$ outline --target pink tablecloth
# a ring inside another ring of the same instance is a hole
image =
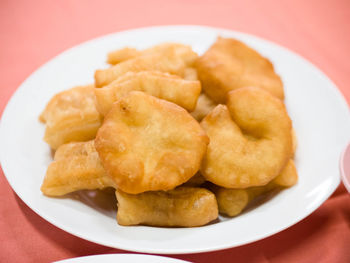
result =
[[[281,44],[299,53],[322,69],[338,86],[345,96],[350,102],[350,67],[348,61],[350,57],[350,2],[346,0],[278,1],[267,0],[261,1],[178,0],[120,1],[71,0],[49,1],[19,1],[1,0],[0,5],[0,75],[1,79],[0,98],[1,113],[11,95],[24,79],[38,67],[49,59],[64,50],[83,41],[105,34],[131,28],[169,24],[199,24],[227,28],[257,35]],[[197,262],[350,262],[350,196],[345,191],[344,187],[340,186],[334,195],[313,214],[291,228],[264,240],[240,247],[216,252],[188,255],[179,255],[174,257]],[[58,229],[39,217],[24,204],[11,189],[1,171],[0,182],[0,262],[45,262],[86,255],[105,253],[119,253],[123,251],[100,246],[80,239]]]

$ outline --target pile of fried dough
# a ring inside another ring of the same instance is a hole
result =
[[[115,188],[118,205],[117,220],[120,225],[138,225],[192,227],[204,225],[218,218],[219,213],[230,217],[237,216],[259,197],[273,190],[290,187],[297,183],[298,178],[293,159],[296,143],[291,121],[285,108],[283,84],[270,62],[254,50],[238,40],[219,37],[216,42],[200,57],[187,45],[175,43],[163,43],[144,50],[126,47],[109,53],[107,62],[112,66],[95,72],[95,84],[75,87],[55,95],[47,105],[39,119],[46,124],[45,140],[55,152],[53,162],[49,165],[41,189],[45,195],[53,197],[61,196],[77,190]]]

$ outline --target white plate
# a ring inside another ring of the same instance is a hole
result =
[[[0,132],[1,161],[4,172],[11,186],[21,199],[38,214],[56,226],[74,235],[102,245],[133,251],[153,253],[190,253],[217,250],[241,245],[267,237],[289,227],[307,216],[320,206],[335,190],[340,181],[338,164],[341,151],[350,138],[350,118],[347,104],[333,83],[320,71],[304,59],[283,47],[250,35],[226,30],[193,26],[168,26],[139,29],[117,33],[86,42],[63,53],[41,67],[22,84],[13,96],[3,114]],[[164,41],[174,41],[190,44],[197,52],[202,53],[210,46],[218,35],[240,39],[271,60],[284,82],[286,97],[286,104],[294,125],[298,139],[298,148],[296,154],[296,163],[300,178],[298,185],[282,192],[267,202],[250,211],[232,219],[221,218],[221,222],[198,228],[162,228],[138,226],[134,227],[119,226],[115,219],[115,212],[108,207],[95,207],[94,200],[100,197],[83,194],[84,201],[68,198],[49,198],[42,195],[40,191],[41,183],[51,159],[49,147],[43,142],[44,126],[38,122],[38,117],[46,104],[55,93],[73,86],[93,82],[93,73],[97,68],[106,67],[105,60],[107,51],[126,46],[134,46],[138,48],[145,48]]]
[[[59,261],[55,262],[58,263],[97,263],[95,262],[102,263],[114,263],[118,262],[127,263],[136,263],[134,262],[140,263],[138,262],[147,263],[185,263],[189,261],[185,261],[177,259],[165,257],[151,255],[135,254],[106,254],[104,255],[97,255],[82,257],[73,258]]]

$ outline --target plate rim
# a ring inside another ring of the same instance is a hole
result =
[[[166,260],[166,262],[171,263],[169,262],[178,263],[189,263],[191,262],[187,261],[181,259],[170,257],[155,255],[140,253],[142,254],[126,253],[107,253],[105,254],[100,254],[81,256],[64,259],[57,261],[52,262],[55,263],[61,263],[80,262],[80,260],[89,259],[95,259],[99,260],[102,258],[109,258],[117,260],[122,260],[124,256],[125,257],[130,257],[139,260],[141,260],[146,257],[150,259],[153,258],[153,259]],[[100,262],[102,261],[97,261]]]
[[[3,141],[1,134],[3,133],[3,120],[8,114],[8,106],[13,104],[17,95],[24,87],[27,82],[39,71],[53,61],[67,53],[72,52],[80,47],[89,43],[123,33],[131,33],[138,31],[157,29],[164,29],[173,30],[186,29],[184,30],[195,29],[208,30],[214,32],[228,34],[238,34],[244,36],[250,37],[277,47],[295,56],[316,71],[332,84],[328,89],[332,91],[341,106],[348,109],[347,114],[350,121],[350,113],[347,101],[342,93],[334,82],[320,69],[311,62],[292,50],[288,48],[264,38],[251,34],[224,28],[196,25],[163,25],[161,26],[139,27],[107,34],[82,42],[67,49],[54,56],[46,62],[37,68],[19,85],[6,104],[0,120],[0,162],[5,177],[12,189],[16,194],[31,210],[51,224],[62,230],[85,240],[101,245],[131,251],[146,253],[169,254],[181,254],[198,253],[216,251],[240,246],[255,242],[269,237],[286,229],[294,225],[311,214],[325,202],[334,192],[340,183],[340,174],[333,176],[336,181],[330,188],[329,193],[320,198],[309,210],[296,218],[285,226],[276,230],[267,232],[263,235],[249,239],[237,245],[228,244],[226,245],[211,245],[207,247],[195,249],[156,249],[158,248],[148,249],[136,248],[119,244],[112,245],[108,242],[98,241],[93,240],[76,232],[71,228],[56,222],[53,218],[42,213],[31,206],[30,201],[22,199],[22,194],[17,192],[14,182],[7,176],[8,170],[7,166],[3,161],[5,152],[2,147]]]

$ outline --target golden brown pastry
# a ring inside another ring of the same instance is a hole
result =
[[[214,194],[208,190],[203,188],[181,187],[166,192],[162,191],[148,192],[135,195],[125,193],[119,190],[116,191],[118,203],[117,221],[121,225],[145,225],[171,227],[175,226],[184,227],[192,227],[204,225],[216,219],[218,215],[218,209],[216,200]]]
[[[161,52],[152,53],[135,57],[136,58],[129,59],[109,68],[102,70],[97,70],[95,73],[95,84],[98,89],[110,83],[114,80],[128,72],[151,71],[159,71],[181,76],[185,75],[184,74],[185,68],[192,66],[194,62],[197,58],[197,54],[193,52],[190,46],[179,44],[171,45],[167,48],[161,50]]]
[[[240,41],[233,39],[219,37],[215,43],[196,61],[196,66],[201,83],[206,94],[213,100],[218,103],[225,103],[227,93],[232,90],[250,86],[262,88],[278,98],[283,99],[284,95],[283,84],[280,78],[275,72],[272,63],[267,59],[263,57],[257,52]]]
[[[195,119],[184,109],[173,103],[153,97],[142,92],[133,91],[115,103],[105,118],[103,124],[96,135],[95,144],[105,170],[113,179],[118,188],[127,193],[139,193],[147,191],[170,190],[185,182],[198,171],[208,143],[208,137]]]
[[[94,85],[89,85],[87,86],[79,86],[56,94],[50,101],[41,115],[40,120],[46,124],[44,140],[50,145],[52,149],[56,149],[63,144],[74,141],[86,141],[95,138],[97,130],[102,125],[102,117],[97,110],[95,104]]]
[[[107,176],[105,171],[101,164],[100,159],[94,145],[94,140],[86,142],[78,142],[65,144],[59,147],[55,153],[54,160],[48,167],[41,189],[44,194],[50,196],[60,196],[74,191],[86,189],[102,189],[110,186],[114,186],[114,183],[109,176]]]
[[[201,124],[210,139],[206,155],[202,163],[201,172],[204,177],[215,184],[228,188],[244,188],[265,185],[279,174],[292,156],[292,148],[291,121],[287,113],[283,102],[262,89],[256,88],[242,88],[231,92],[228,96],[227,106],[223,105],[219,105],[208,115],[203,120]]]
[[[119,63],[136,57],[142,54],[142,52],[134,48],[126,47],[121,49],[120,49],[112,51],[113,52],[108,53],[107,58],[107,63],[114,65]]]
[[[107,58],[107,62],[112,65],[114,65],[127,60],[140,56],[153,54],[162,53],[166,53],[170,51],[175,49],[179,51],[183,48],[184,44],[174,43],[163,43],[159,44],[143,50],[138,50],[134,48],[127,47],[109,52]]]
[[[116,101],[123,97],[132,91],[141,91],[153,96],[172,102],[190,111],[194,110],[199,95],[201,91],[201,86],[199,81],[184,80],[178,76],[156,71],[142,71],[140,72],[130,72],[115,80],[102,88],[96,88],[95,91],[98,111],[103,115],[107,114],[115,101]]]
[[[247,206],[252,199],[252,197],[250,194],[249,188],[245,189],[232,189],[221,187],[214,185],[210,188],[215,194],[217,201],[218,205],[219,213],[231,217],[239,215]]]

